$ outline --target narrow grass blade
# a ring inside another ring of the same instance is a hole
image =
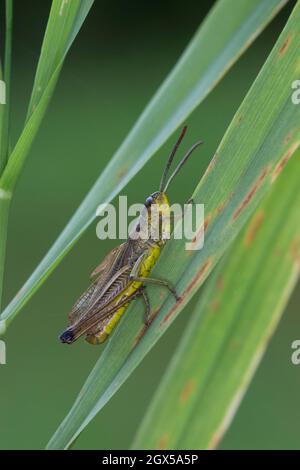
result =
[[[291,82],[297,78],[299,71],[298,46],[300,39],[300,31],[298,27],[300,19],[300,3],[298,3],[263,68],[236,114],[223,139],[207,171],[193,195],[194,202],[205,203],[206,217],[204,225],[206,229],[205,242],[203,250],[189,251],[185,250],[185,240],[170,240],[153,271],[152,277],[170,280],[182,298],[175,305],[173,297],[155,287],[148,288],[153,312],[151,325],[147,330],[143,325],[141,308],[137,302],[130,307],[87,380],[70,412],[49,443],[49,448],[67,448],[113,395],[162,335],[200,286],[258,205],[299,145],[300,141],[300,129],[298,125],[300,117],[300,107],[292,104],[291,97]],[[198,235],[202,234],[203,225],[198,228]]]
[[[287,2],[283,0],[242,0],[237,3],[235,0],[219,0],[204,22],[172,71],[145,110],[130,133],[62,233],[18,294],[8,306],[2,316],[3,321],[10,322],[64,257],[95,217],[98,203],[109,203],[164,143],[172,133],[207,95],[220,79],[278,11]],[[18,166],[22,160],[17,153],[27,152],[28,138],[16,148],[14,165]],[[12,175],[7,173],[1,184],[5,187],[12,185]],[[234,10],[235,14],[228,17],[227,12]],[[12,163],[11,167],[13,175],[18,169],[14,170]],[[29,119],[28,126],[32,123]]]
[[[256,212],[233,245],[225,260],[218,265],[193,313],[191,320],[166,374],[141,425],[132,448],[208,449],[216,447],[229,425],[285,307],[299,274],[300,264],[300,220],[299,216],[300,198],[300,154],[299,150],[266,199]]]
[[[43,43],[39,61],[25,126],[17,143],[10,156],[10,158],[0,179],[0,189],[12,192],[22,169],[32,143],[41,123],[55,87],[64,59],[94,0],[72,0],[72,2],[67,2],[59,0],[53,0],[52,6]]]
[[[93,4],[93,0],[74,0],[70,1],[54,0],[52,6],[42,47],[29,106],[27,119],[30,117],[45,93],[50,94],[47,88],[53,74],[60,69],[67,54],[70,48]]]

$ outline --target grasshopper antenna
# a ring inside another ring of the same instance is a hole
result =
[[[161,191],[166,192],[167,189],[169,185],[175,176],[176,176],[183,166],[187,161],[196,148],[203,144],[203,141],[198,141],[200,142],[195,143],[186,154],[182,159],[177,166],[174,171],[169,178],[167,182]]]
[[[173,148],[171,153],[167,161],[161,180],[160,184],[159,191],[162,192],[165,185],[166,178],[171,165],[177,150],[186,132],[187,128],[187,126],[184,126],[174,147]]]

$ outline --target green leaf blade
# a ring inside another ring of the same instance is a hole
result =
[[[216,447],[229,425],[278,322],[299,275],[300,225],[298,213],[300,201],[299,179],[300,175],[300,151],[295,156],[266,199],[237,238],[225,259],[216,269],[206,288],[203,296],[194,308],[190,322],[167,373],[158,390],[137,434],[132,448],[208,449]]]

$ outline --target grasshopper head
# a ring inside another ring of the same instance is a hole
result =
[[[157,191],[147,198],[145,204],[148,214],[148,228],[151,227],[150,234],[151,232],[151,238],[162,240],[170,238],[171,227],[170,216],[170,206],[168,198],[165,192]]]
[[[187,128],[185,125],[168,159],[160,181],[159,190],[150,195],[145,202],[145,206],[147,213],[147,218],[143,217],[140,220],[145,223],[139,223],[134,233],[139,233],[144,235],[149,233],[149,227],[151,230],[151,238],[164,242],[164,240],[170,238],[171,227],[170,216],[170,204],[166,192],[172,180],[178,173],[189,158],[192,153],[202,142],[198,142],[192,146],[179,163],[171,175],[168,177],[169,170],[170,168],[176,152],[183,138]]]
[[[146,199],[145,204],[146,207],[149,208],[154,204],[158,206],[159,210],[159,212],[163,212],[165,210],[169,207],[169,201],[167,196],[165,192],[159,191],[153,193]]]

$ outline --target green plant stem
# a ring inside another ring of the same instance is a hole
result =
[[[6,248],[7,230],[8,224],[8,219],[10,203],[10,197],[4,192],[0,191],[0,307],[1,309],[2,297],[3,283],[4,271]]]
[[[3,78],[6,88],[6,101],[4,106],[3,104],[2,112],[0,146],[0,176],[6,165],[8,158],[9,134],[10,95],[11,69],[12,36],[13,3],[13,0],[6,0],[5,4],[6,8],[5,50]],[[4,274],[4,270],[6,251],[6,245],[8,225],[9,207],[10,207],[11,193],[9,193],[0,188],[0,311],[1,309]]]
[[[11,71],[11,64],[12,42],[12,30],[13,8],[13,0],[6,0],[6,18],[5,41],[4,71],[4,75],[3,75],[6,88],[6,103],[3,110],[1,132],[0,157],[0,175],[1,175],[6,165],[8,159],[9,135],[9,126],[10,104],[10,93]]]

